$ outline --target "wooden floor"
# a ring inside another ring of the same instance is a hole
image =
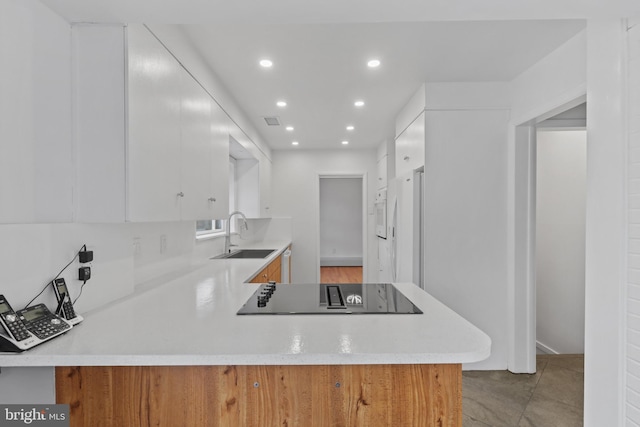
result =
[[[321,267],[321,283],[361,283],[363,278],[362,273],[362,266],[356,267]]]

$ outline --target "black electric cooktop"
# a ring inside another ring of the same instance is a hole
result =
[[[272,284],[261,284],[254,293],[237,313],[239,315],[262,314],[422,314],[421,310],[417,307],[393,285],[388,283],[338,284]]]

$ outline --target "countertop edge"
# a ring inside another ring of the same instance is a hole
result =
[[[486,348],[481,351],[459,354],[343,354],[321,354],[294,356],[289,354],[277,355],[139,355],[78,355],[32,356],[24,353],[3,357],[2,367],[44,367],[67,366],[209,366],[306,365],[373,365],[442,364],[459,364],[479,362],[486,359],[490,353],[490,349]],[[16,363],[11,363],[14,356]]]

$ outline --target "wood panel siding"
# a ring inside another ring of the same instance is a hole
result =
[[[461,365],[333,365],[311,366],[190,366],[100,367],[56,367],[56,388],[57,402],[70,404],[71,427],[150,426],[427,426],[460,426],[462,422],[461,399],[462,382]]]

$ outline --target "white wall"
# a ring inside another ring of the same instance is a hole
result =
[[[629,231],[627,253],[628,258],[627,283],[626,295],[627,299],[626,311],[627,319],[626,366],[625,379],[627,387],[625,391],[626,421],[628,425],[640,425],[640,282],[640,76],[640,20],[629,21],[628,44],[628,85],[629,101],[628,124],[629,139],[628,170],[628,219]]]
[[[584,354],[584,346],[585,233],[586,161],[586,130],[568,131],[537,131],[536,234],[536,340],[543,350],[554,353],[567,354]]]
[[[622,425],[624,382],[621,376],[624,365],[624,291],[626,258],[627,218],[627,201],[625,195],[625,185],[627,161],[627,148],[625,120],[626,88],[624,53],[625,37],[622,23],[618,19],[588,20],[587,31],[587,135],[587,191],[586,256],[585,323],[585,426]]]
[[[582,96],[586,93],[586,68],[587,64],[586,47],[586,31],[582,31],[576,35],[514,79],[510,82],[511,98],[511,121],[515,126],[544,115],[550,117],[556,114],[559,106],[558,100],[570,101]]]
[[[321,266],[361,266],[363,254],[362,241],[363,216],[362,205],[362,179],[354,178],[320,178],[320,246]]]
[[[134,292],[136,284],[140,284],[169,272],[189,266],[192,260],[195,228],[193,222],[171,222],[173,223],[125,224],[60,224],[0,225],[0,256],[3,268],[3,281],[2,292],[14,307],[22,307],[44,287],[72,258],[84,243],[94,252],[94,260],[91,264],[93,277],[87,282],[77,306],[77,311],[81,313],[91,310]],[[73,298],[78,295],[81,283],[77,278],[79,265],[77,260],[63,273]],[[46,291],[38,301],[51,307],[56,302],[52,291]],[[134,254],[133,243],[136,238],[140,249]],[[161,250],[161,236],[165,236],[165,248]]]
[[[272,195],[273,211],[274,216],[284,216],[291,217],[295,260],[292,274],[296,282],[318,282],[319,242],[319,175],[328,174],[367,174],[367,228],[368,244],[366,249],[368,258],[367,270],[362,272],[366,279],[374,282],[377,278],[377,242],[373,237],[375,233],[375,222],[373,214],[373,206],[375,199],[376,181],[376,150],[278,150],[273,152],[273,171],[272,180],[274,191]]]
[[[466,369],[505,369],[507,364],[507,310],[505,297],[507,289],[506,262],[506,157],[506,128],[508,117],[508,110],[427,111],[425,181],[425,289],[490,336],[492,341],[491,356],[485,361],[465,366]]]

